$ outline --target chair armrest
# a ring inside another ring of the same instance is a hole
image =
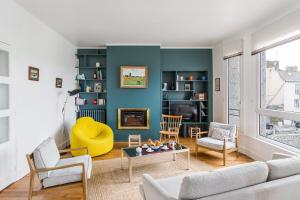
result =
[[[60,154],[69,152],[73,151],[86,150],[86,154],[89,154],[88,148],[86,147],[78,147],[80,148],[67,149],[63,150],[59,150],[59,152]]]
[[[198,139],[202,137],[202,134],[208,134],[208,131],[201,131],[196,134],[196,139]]]
[[[76,164],[71,164],[60,166],[55,167],[43,168],[35,169],[35,172],[39,173],[42,172],[46,172],[56,170],[68,168],[79,166],[81,166],[84,172],[85,168],[84,163],[74,163]]]

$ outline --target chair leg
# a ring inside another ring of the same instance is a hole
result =
[[[237,149],[236,154],[237,159],[239,156],[239,151]]]
[[[162,134],[160,134],[160,142],[162,142]]]
[[[34,179],[34,173],[30,172],[30,183],[29,187],[28,200],[32,200],[33,191]]]
[[[82,181],[83,193],[83,199],[86,200],[88,199],[87,190],[87,179],[85,169],[83,169]]]
[[[226,161],[227,153],[225,148],[223,151],[223,165],[226,166]]]
[[[180,144],[179,140],[179,136],[180,135],[176,134],[176,140],[178,144]]]

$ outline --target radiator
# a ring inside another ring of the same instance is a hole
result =
[[[91,117],[96,121],[104,123],[106,123],[106,115],[105,117],[106,113],[105,110],[100,110],[84,109],[80,109],[78,113],[77,118],[84,117]]]

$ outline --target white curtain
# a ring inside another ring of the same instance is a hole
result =
[[[252,34],[252,51],[254,51],[268,46],[275,43],[291,38],[295,36],[300,35],[300,9],[298,9],[298,10],[279,19],[272,23],[257,31]]]

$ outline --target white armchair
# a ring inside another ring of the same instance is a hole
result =
[[[223,153],[223,165],[226,166],[226,157],[227,153],[236,152],[237,157],[238,155],[238,133],[237,129],[235,125],[225,124],[221,123],[211,122],[210,125],[207,137],[203,137],[202,138],[200,133],[196,139],[196,157],[197,155],[199,146],[203,148],[204,148],[222,153]]]
[[[42,188],[46,188],[54,186],[77,182],[82,182],[83,190],[83,199],[87,199],[87,179],[89,179],[91,174],[92,164],[91,158],[88,154],[88,149],[84,147],[82,148],[62,150],[60,152],[57,147],[53,138],[48,138],[34,150],[34,152],[26,156],[29,164],[30,170],[30,179],[29,192],[28,199],[31,200],[33,193],[33,187],[35,174],[37,174],[41,184]],[[62,159],[59,154],[78,150],[82,150],[85,149],[87,153],[87,155]]]

